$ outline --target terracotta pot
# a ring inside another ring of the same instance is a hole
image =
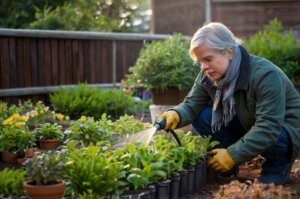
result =
[[[176,89],[169,89],[163,92],[154,90],[151,91],[153,104],[160,105],[176,105],[182,102],[187,94],[188,94],[188,91],[180,91]]]
[[[15,151],[11,153],[10,154],[8,150],[4,149],[1,153],[3,162],[10,163],[16,163],[19,156],[19,152],[17,151]]]
[[[60,145],[60,141],[58,140],[39,140],[40,148],[40,149],[47,150],[54,150]]]
[[[30,158],[33,157],[34,153],[34,148],[26,148],[25,152],[25,156],[26,158]]]
[[[63,195],[64,192],[66,187],[65,182],[59,182],[58,184],[48,185],[32,185],[28,183],[30,182],[24,182],[23,185],[23,187],[25,190],[29,199],[62,199]]]

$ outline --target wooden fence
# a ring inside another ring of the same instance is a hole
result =
[[[144,43],[149,41],[166,39],[169,35],[129,34],[131,33],[111,33],[95,32],[61,31],[29,30],[11,29],[0,29],[0,100],[9,101],[13,99],[14,103],[17,99],[21,99],[34,96],[43,95],[50,91],[56,91],[59,85],[75,85],[80,82],[88,82],[86,83],[102,86],[116,86],[128,71],[128,68],[134,64]]]

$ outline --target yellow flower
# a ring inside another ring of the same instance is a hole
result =
[[[18,122],[17,124],[16,122],[16,127],[20,128],[24,126],[24,123],[20,122]]]
[[[59,114],[57,114],[56,117],[58,120],[63,120],[64,116],[65,115]]]
[[[81,116],[80,120],[86,121],[85,120],[87,119],[86,116]]]
[[[38,116],[38,111],[35,110],[34,112],[34,116]]]

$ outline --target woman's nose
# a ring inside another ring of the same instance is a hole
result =
[[[209,67],[207,64],[203,63],[201,63],[201,69],[204,71],[208,69]]]

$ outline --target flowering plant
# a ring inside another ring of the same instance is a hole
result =
[[[26,148],[34,146],[35,141],[33,136],[26,125],[26,122],[28,118],[24,116],[20,116],[20,115],[16,113],[11,116],[3,121],[2,123],[2,127],[0,131],[0,150],[2,150],[6,149],[10,152],[14,151],[15,150],[19,150],[22,154]]]

